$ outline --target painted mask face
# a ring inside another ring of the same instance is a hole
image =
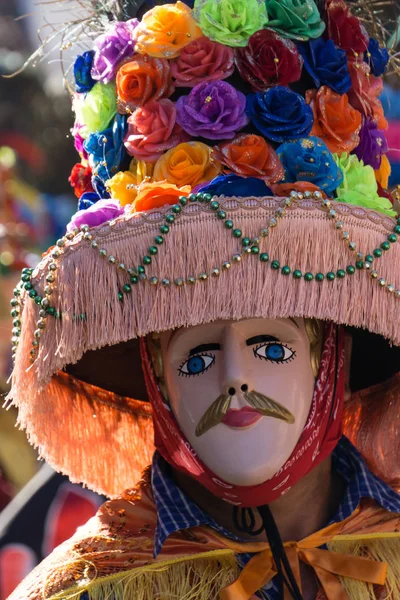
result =
[[[251,319],[240,321],[222,321],[162,334],[161,343],[165,379],[171,408],[184,435],[206,466],[222,479],[234,485],[258,485],[270,479],[284,464],[291,454],[306,424],[310,410],[315,382],[310,356],[310,342],[303,319]]]

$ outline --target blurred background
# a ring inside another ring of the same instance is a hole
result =
[[[1,402],[6,394],[11,367],[11,336],[10,299],[22,268],[35,266],[43,252],[61,236],[70,217],[76,210],[77,201],[68,180],[72,167],[79,160],[70,135],[73,119],[70,99],[62,74],[67,73],[76,53],[91,47],[82,36],[79,48],[70,49],[68,42],[53,33],[72,15],[78,20],[84,15],[85,9],[80,0],[64,2],[53,0],[0,0],[0,386]],[[72,535],[78,525],[86,521],[95,511],[102,499],[90,492],[72,484],[39,461],[34,450],[28,445],[24,434],[15,427],[16,413],[12,410],[0,412],[0,600],[4,600],[31,569],[58,544]],[[389,157],[392,167],[390,189],[394,190],[400,182],[400,79],[388,77],[382,100],[390,125],[387,137],[390,149]],[[47,54],[23,69],[24,64],[40,44],[39,40],[54,35]]]

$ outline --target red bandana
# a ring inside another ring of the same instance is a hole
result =
[[[155,435],[155,446],[166,461],[174,468],[194,478],[215,495],[237,506],[254,507],[269,504],[285,493],[331,453],[342,435],[342,421],[345,377],[344,358],[344,333],[341,327],[328,323],[325,328],[325,336],[319,373],[316,383],[310,412],[306,425],[291,456],[283,466],[272,478],[261,484],[253,486],[236,486],[223,481],[206,467],[184,436],[172,412],[166,404],[158,386],[144,340],[140,341],[143,365],[149,398],[152,404]]]

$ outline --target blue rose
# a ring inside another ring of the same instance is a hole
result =
[[[264,92],[253,93],[247,96],[246,112],[257,129],[264,137],[276,142],[283,142],[296,139],[307,136],[311,130],[313,125],[313,112],[302,96],[283,86],[276,86]]]
[[[252,196],[256,197],[273,196],[271,189],[260,179],[249,177],[241,177],[234,174],[228,175],[219,175],[206,185],[200,189],[201,192],[208,193],[214,196],[239,197],[247,197]]]
[[[128,127],[126,116],[117,114],[113,122],[111,127],[101,132],[90,134],[84,143],[84,148],[89,156],[89,163],[92,169],[94,177],[98,177],[103,182],[113,177],[118,170],[120,165],[126,154],[125,148],[123,142]]]
[[[90,91],[96,82],[91,76],[91,72],[94,54],[94,51],[85,51],[82,55],[78,55],[73,66],[76,87],[76,91],[80,93],[85,93]]]
[[[298,48],[299,52],[303,58],[305,68],[313,79],[317,89],[324,84],[340,94],[346,93],[351,88],[351,79],[347,63],[347,56],[345,51],[335,45],[333,40],[326,40],[321,37],[305,43],[298,44]]]
[[[375,76],[380,76],[384,74],[389,60],[389,55],[388,50],[384,47],[380,46],[378,42],[374,38],[370,38],[367,50],[365,57],[366,62],[370,65],[372,74]]]
[[[343,181],[343,175],[341,170],[336,164],[331,153],[324,142],[319,138],[311,136],[307,138],[285,143],[278,147],[277,153],[285,169],[285,183],[293,183],[299,181],[304,181],[312,183],[328,194],[332,194]]]
[[[80,198],[78,202],[78,210],[85,210],[97,202],[101,199],[101,197],[98,193],[94,192],[85,192]]]

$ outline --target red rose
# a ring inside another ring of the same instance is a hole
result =
[[[370,73],[370,66],[361,59],[359,60],[348,60],[348,66],[352,82],[352,86],[348,93],[349,101],[354,108],[361,112],[364,116],[373,118],[377,122],[379,129],[387,129],[388,125],[379,97],[383,90],[383,82],[382,78],[372,76]]]
[[[170,63],[173,76],[177,87],[193,87],[199,83],[206,81],[209,82],[228,78],[233,72],[234,68],[234,57],[232,48],[212,41],[203,35],[189,44],[182,49],[179,57]]]
[[[283,39],[274,31],[267,29],[263,29],[250,36],[247,47],[241,48],[235,48],[235,63],[242,78],[249,83],[254,91],[264,91],[268,88],[275,85],[285,85],[299,80],[301,75],[303,60],[298,51],[295,44],[290,39]]]
[[[94,191],[91,183],[92,173],[90,166],[85,166],[77,162],[72,169],[70,176],[68,180],[71,185],[74,189],[75,195],[79,198],[85,193]]]
[[[352,15],[348,7],[343,0],[327,0],[326,5],[326,20],[328,37],[333,40],[335,44],[347,52],[355,54],[365,52],[368,46],[369,40],[368,34],[358,18]]]

